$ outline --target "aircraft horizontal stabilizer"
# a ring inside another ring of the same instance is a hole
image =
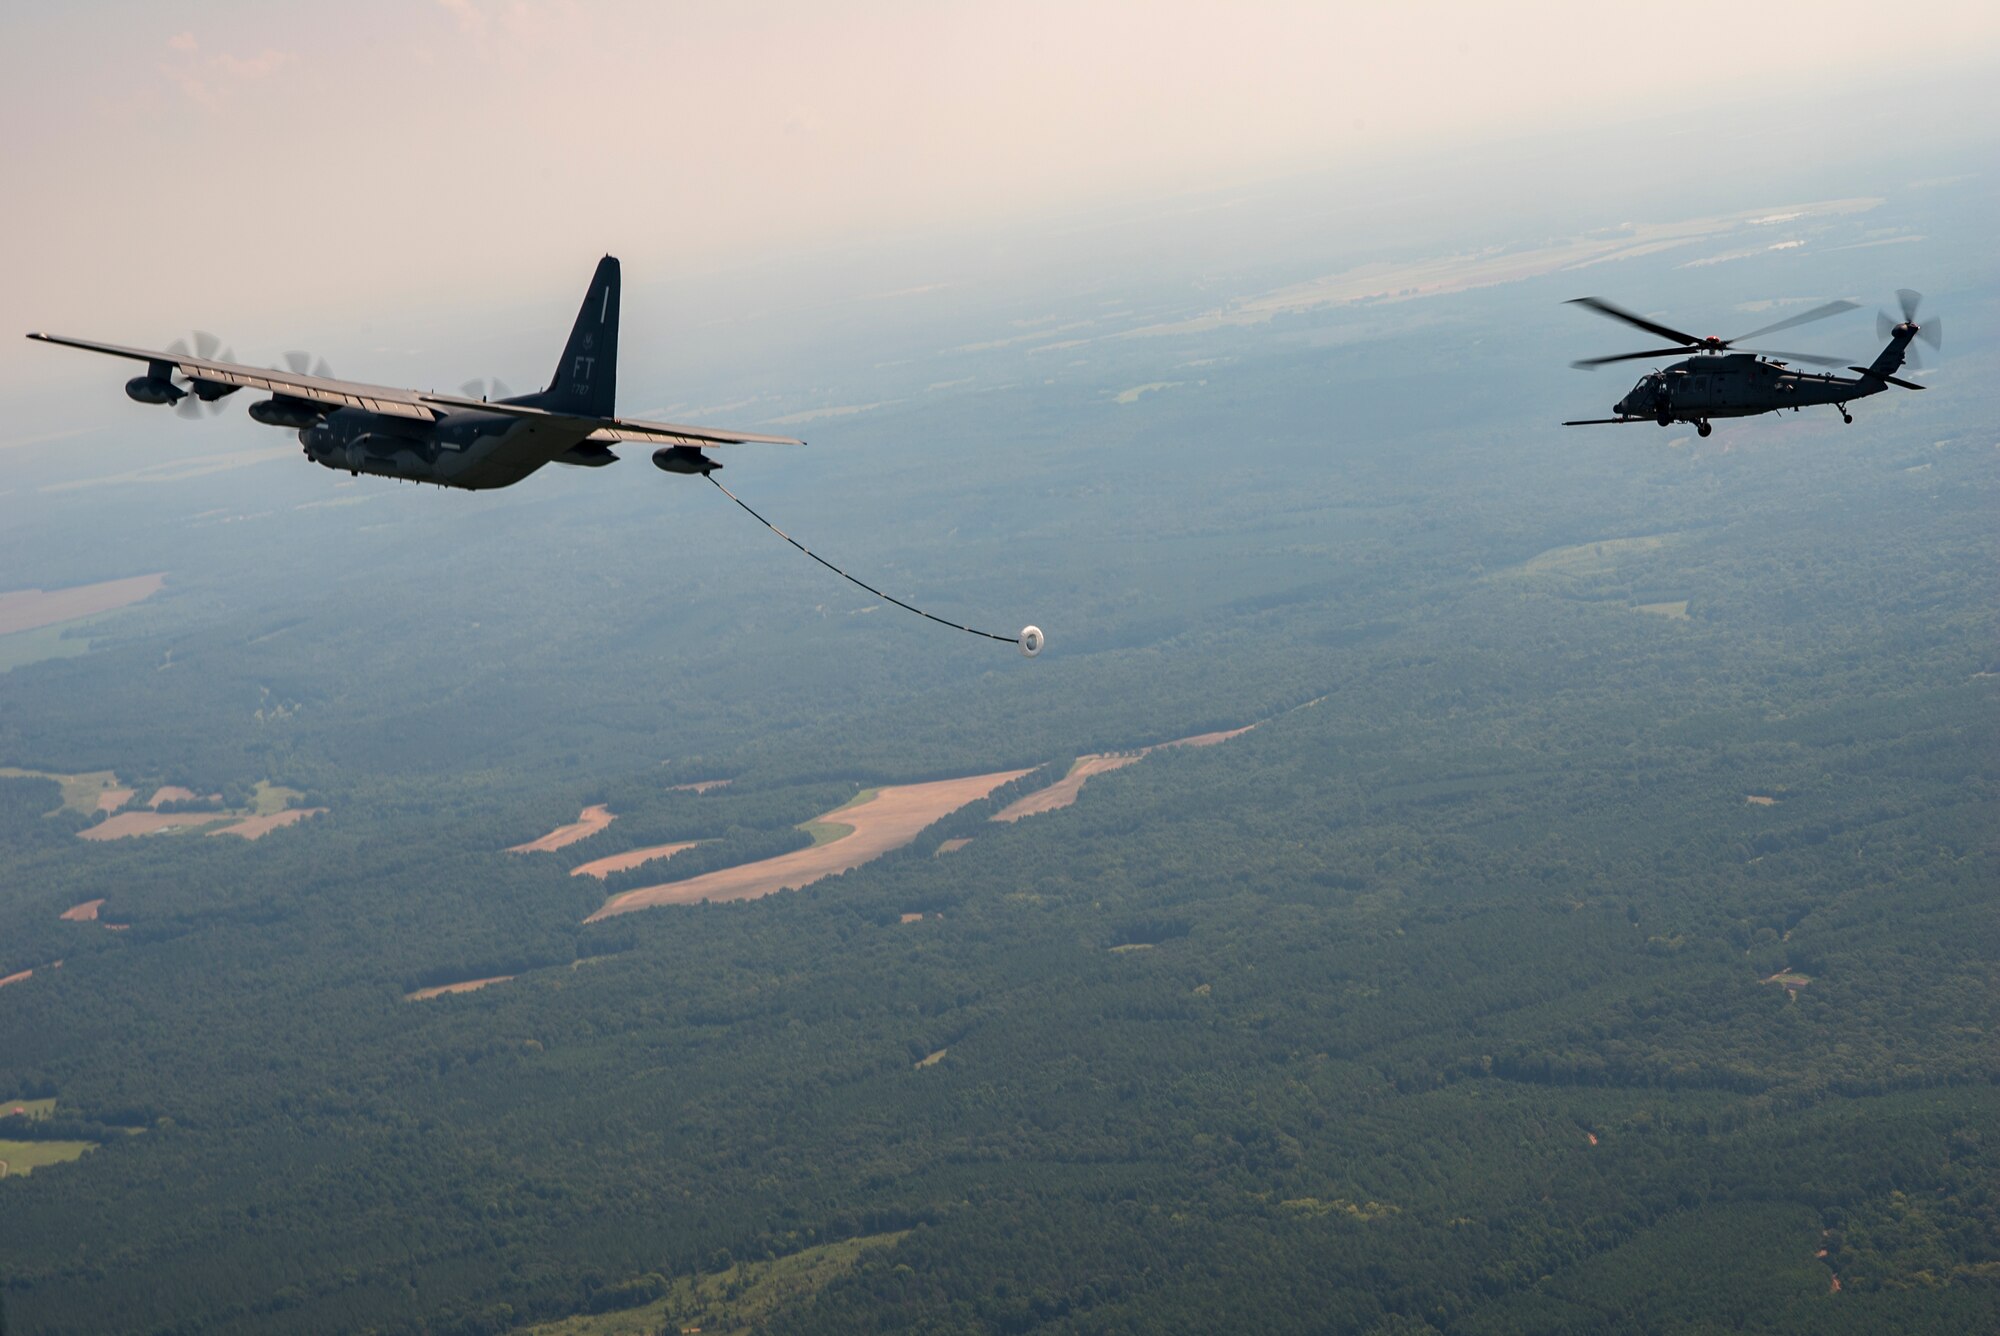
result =
[[[1870,378],[1879,379],[1902,388],[1921,391],[1929,387],[1891,375],[1882,374],[1865,367],[1851,365],[1848,369]]]

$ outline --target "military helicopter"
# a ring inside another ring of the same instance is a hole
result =
[[[1917,391],[1927,387],[1894,375],[1907,360],[1919,367],[1911,340],[1920,338],[1934,349],[1941,347],[1941,322],[1935,319],[1919,325],[1916,318],[1922,295],[1907,289],[1897,292],[1903,318],[1899,323],[1885,311],[1878,315],[1878,333],[1888,344],[1870,366],[1847,366],[1859,379],[1795,370],[1789,362],[1840,368],[1843,359],[1736,348],[1740,343],[1856,309],[1857,303],[1836,300],[1732,339],[1691,336],[1593,296],[1569,302],[1671,341],[1679,346],[1575,361],[1573,368],[1590,369],[1609,363],[1692,353],[1692,357],[1645,376],[1612,409],[1617,417],[1569,421],[1562,425],[1594,425],[1652,421],[1665,428],[1676,421],[1694,424],[1702,438],[1711,435],[1711,419],[1752,416],[1827,403],[1838,407],[1845,422],[1853,423],[1846,404],[1894,386]]]

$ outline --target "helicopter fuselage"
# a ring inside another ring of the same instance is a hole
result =
[[[1814,405],[1839,404],[1886,390],[1886,382],[1804,372],[1748,353],[1695,356],[1644,377],[1613,408],[1621,417],[1665,419],[1670,422],[1751,416]]]
[[[1855,308],[1855,302],[1836,300],[1736,338],[1696,337],[1596,297],[1575,298],[1572,302],[1681,346],[1585,359],[1571,364],[1580,369],[1674,354],[1693,354],[1641,378],[1612,408],[1614,418],[1570,420],[1564,426],[1609,425],[1653,421],[1664,427],[1679,421],[1696,425],[1701,436],[1710,435],[1712,419],[1748,417],[1819,405],[1835,405],[1850,424],[1849,402],[1895,387],[1922,391],[1923,384],[1899,377],[1914,338],[1920,335],[1933,347],[1939,346],[1940,328],[1935,320],[1923,327],[1915,321],[1921,294],[1899,289],[1904,319],[1896,324],[1886,312],[1878,319],[1878,330],[1888,341],[1869,366],[1848,366],[1855,378],[1794,369],[1792,361],[1838,367],[1839,360],[1814,354],[1770,353],[1732,347],[1754,337],[1813,322]]]
[[[1664,426],[1677,422],[1696,424],[1706,436],[1710,419],[1754,416],[1819,405],[1834,405],[1850,423],[1847,403],[1880,393],[1893,385],[1914,389],[1923,388],[1896,376],[1917,326],[1907,321],[1893,330],[1888,344],[1869,367],[1853,367],[1857,378],[1796,370],[1782,361],[1747,353],[1697,354],[1644,377],[1612,407],[1618,421],[1655,421]]]

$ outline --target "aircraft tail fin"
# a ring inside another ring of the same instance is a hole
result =
[[[621,273],[618,259],[607,254],[599,262],[550,385],[536,404],[551,411],[601,417],[614,417],[616,384]]]
[[[1894,373],[1902,367],[1906,359],[1906,351],[1916,332],[1916,326],[1908,324],[1891,329],[1888,344],[1869,367],[1860,369],[1865,376],[1895,383]]]

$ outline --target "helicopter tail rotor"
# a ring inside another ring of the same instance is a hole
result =
[[[1941,350],[1942,336],[1942,321],[1936,316],[1919,324],[1917,317],[1923,298],[1922,294],[1910,289],[1901,289],[1896,293],[1903,320],[1899,323],[1888,311],[1878,311],[1877,322],[1878,337],[1887,342],[1906,330],[1912,340],[1920,341],[1935,351]],[[1906,362],[1914,369],[1924,369],[1925,363],[1914,342],[1906,342],[1904,353]]]

